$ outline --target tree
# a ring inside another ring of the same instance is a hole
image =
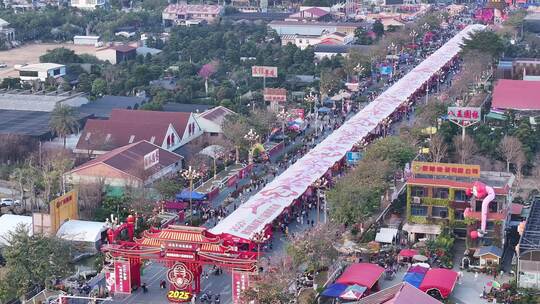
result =
[[[526,164],[527,162],[527,158],[524,152],[522,150],[521,153],[518,154],[515,160],[516,176],[517,183],[516,187],[518,187],[521,182],[523,178],[523,168]]]
[[[107,84],[105,80],[101,78],[97,78],[92,82],[92,86],[91,91],[92,95],[100,97],[107,93]]]
[[[327,191],[326,195],[332,221],[346,226],[350,226],[367,219],[379,208],[381,196],[386,189],[388,178],[394,172],[388,160],[383,160],[375,158],[368,159],[364,158],[351,172],[337,182],[333,188]]]
[[[321,96],[327,96],[339,88],[341,81],[339,77],[332,71],[328,69],[326,69],[321,71],[320,82],[320,90]]]
[[[63,47],[59,48],[56,48],[52,50],[48,50],[47,53],[39,57],[40,62],[45,63],[55,63],[59,64],[78,63],[82,62],[81,58],[77,55],[76,55],[74,51]]]
[[[403,168],[405,164],[411,161],[416,155],[414,147],[403,141],[397,136],[389,136],[376,141],[369,146],[364,156],[366,160],[387,160],[391,166],[392,170],[398,170]]]
[[[294,235],[289,238],[289,242],[286,249],[287,253],[292,259],[295,266],[299,267],[306,264],[308,271],[316,272],[323,268],[331,265],[338,256],[338,253],[333,244],[337,242],[339,233],[337,227],[330,223],[317,225],[315,228]]]
[[[250,127],[248,123],[245,118],[239,115],[228,115],[225,119],[222,128],[224,136],[233,143],[236,151],[236,163],[239,163],[240,159],[240,148],[247,146],[247,142],[244,137],[249,131]]]
[[[501,156],[505,159],[506,163],[506,169],[508,173],[510,170],[510,164],[516,162],[519,157],[524,156],[522,144],[518,138],[516,137],[505,135],[500,143],[500,148]]]
[[[381,21],[382,20],[377,19],[373,24],[372,27],[372,31],[376,34],[377,38],[381,38],[384,34],[384,26]]]
[[[154,189],[158,192],[162,200],[173,199],[174,199],[176,194],[182,191],[184,183],[180,182],[179,181],[167,178],[163,178],[157,182],[153,185]]]
[[[82,218],[89,219],[93,219],[95,215],[95,211],[98,209],[101,204],[104,196],[105,186],[105,178],[100,178],[93,182],[82,182],[77,185],[78,191],[78,198],[79,212]]]
[[[469,35],[469,37],[463,40],[462,48],[465,53],[474,50],[478,51],[485,56],[491,57],[491,59],[499,57],[504,50],[504,44],[502,38],[496,33],[487,29],[482,31],[476,31]]]
[[[448,146],[445,141],[444,137],[438,134],[433,135],[429,143],[429,150],[432,163],[433,162],[440,162],[445,158],[446,158],[448,150]]]
[[[468,135],[466,134],[462,140],[462,136],[458,135],[454,136],[453,141],[454,146],[457,154],[457,161],[462,164],[467,164],[471,163],[473,155],[477,152],[477,146],[473,139]]]
[[[290,260],[282,259],[267,266],[263,273],[258,274],[258,278],[253,280],[253,285],[241,294],[241,298],[246,302],[254,301],[255,303],[268,304],[282,304],[289,303],[290,299],[295,295],[290,291],[290,287],[294,280],[297,272],[293,266]]]
[[[79,125],[78,120],[78,116],[74,108],[67,105],[61,103],[57,103],[51,115],[49,125],[54,134],[58,136],[63,138],[63,145],[66,149],[66,136],[76,131]]]
[[[73,267],[70,262],[72,259],[70,246],[67,242],[55,237],[48,237],[41,234],[36,234],[29,236],[30,227],[19,225],[16,229],[8,234],[7,241],[7,245],[3,251],[3,255],[6,261],[5,267],[7,271],[0,287],[0,293],[3,297],[0,300],[5,301],[17,296],[18,297],[22,296],[36,286],[43,288],[45,286],[50,287],[57,278],[62,278],[71,273]]]
[[[213,61],[211,62],[206,64],[202,66],[198,73],[198,75],[204,79],[205,81],[205,92],[207,96],[208,94],[208,80],[212,75],[216,73],[218,63],[217,61]]]
[[[362,27],[357,27],[359,28],[355,29],[354,35],[356,39],[356,43],[362,45],[370,45],[373,43],[372,39],[369,35],[367,30],[366,29]]]

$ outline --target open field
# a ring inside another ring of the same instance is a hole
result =
[[[44,54],[48,50],[61,47],[65,47],[74,51],[78,54],[86,53],[94,56],[97,49],[91,45],[77,45],[66,43],[57,44],[51,43],[38,43],[36,44],[32,44],[24,45],[20,47],[5,51],[0,51],[0,63],[5,63],[9,66],[6,68],[0,68],[0,79],[8,77],[17,76],[17,72],[14,69],[14,65],[28,63],[28,64],[35,63],[39,63],[39,57]]]

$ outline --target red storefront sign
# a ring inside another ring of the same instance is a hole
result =
[[[477,107],[448,107],[447,116],[448,114],[448,119],[452,120],[465,121],[479,121],[481,118],[481,108]]]
[[[250,287],[250,273],[235,271],[233,269],[232,274],[232,296],[233,304],[242,304],[246,302],[241,300],[241,296],[242,298],[242,293]]]
[[[277,78],[278,76],[277,67],[265,66],[252,66],[252,77],[258,77],[273,78]]]
[[[439,163],[423,162],[418,162],[414,161],[412,165],[412,172],[415,174],[440,175],[447,176],[459,176],[472,177],[476,178],[480,177],[480,165],[456,164]]]
[[[276,102],[286,102],[287,96],[287,91],[286,89],[276,88],[266,88],[264,91],[264,99],[265,101]]]
[[[131,279],[130,262],[126,260],[115,260],[114,263],[115,288],[115,293],[127,293],[127,294],[131,293]]]

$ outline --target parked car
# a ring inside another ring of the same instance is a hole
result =
[[[1,207],[12,206],[16,205],[20,202],[19,201],[15,201],[11,198],[2,198],[0,201],[0,205]]]
[[[0,63],[0,68],[6,68],[9,66],[5,63]]]

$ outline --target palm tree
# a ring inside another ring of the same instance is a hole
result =
[[[58,103],[55,107],[51,115],[49,125],[53,133],[58,136],[63,138],[64,150],[66,147],[66,136],[76,131],[79,125],[78,120],[78,116],[74,108],[64,104]]]

